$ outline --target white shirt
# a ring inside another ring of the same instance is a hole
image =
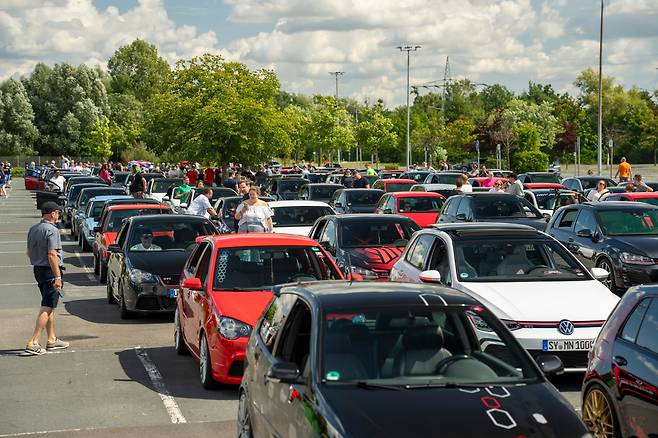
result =
[[[187,210],[187,214],[190,214],[199,216],[203,216],[207,213],[207,209],[212,207],[209,200],[206,195],[202,194],[193,200]]]
[[[514,195],[522,197],[524,196],[524,192],[522,191],[524,190],[523,183],[519,180],[517,179],[511,184],[506,192],[510,194],[514,194]]]
[[[469,193],[473,191],[473,188],[471,184],[469,183],[467,183],[462,185],[461,190],[464,193]]]
[[[52,183],[59,188],[60,191],[63,191],[65,186],[66,180],[63,176],[60,175],[59,177],[54,177],[50,179],[51,184]]]
[[[600,193],[596,190],[592,190],[588,195],[588,199],[592,202],[599,202],[601,197],[609,193],[606,189],[604,191]]]

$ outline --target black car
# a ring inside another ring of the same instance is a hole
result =
[[[514,195],[503,193],[480,192],[451,196],[444,205],[438,219],[438,223],[473,222],[491,222],[514,223],[527,225],[544,232],[548,216],[544,216],[541,212],[526,200]]]
[[[217,199],[213,207],[218,214],[218,218],[212,221],[216,223],[220,233],[229,233],[237,231],[237,222],[234,217],[236,209],[240,203],[244,201],[244,196],[229,196]],[[260,200],[267,202],[275,201],[270,197],[259,197]]]
[[[608,319],[589,354],[589,367],[582,386],[582,415],[585,423],[595,438],[612,437],[655,437],[658,432],[658,342],[658,286],[637,286],[628,290]]]
[[[72,172],[60,171],[60,175],[64,177],[67,183],[64,191],[53,183],[51,181],[54,175],[54,172],[48,172],[49,179],[44,181],[45,185],[44,190],[35,190],[36,208],[40,209],[43,203],[51,201],[63,206],[66,200],[66,191],[69,186],[69,182],[74,178],[80,177],[80,173]],[[94,178],[91,178],[93,183]]]
[[[67,189],[66,198],[61,216],[61,221],[65,226],[70,227],[72,219],[76,211],[75,202],[80,193],[83,189],[95,187],[104,188],[108,187],[106,183],[88,182],[80,183],[74,185],[70,185]]]
[[[273,300],[255,327],[247,346],[244,377],[239,391],[238,436],[327,437],[400,437],[421,436],[462,437],[529,437],[533,436],[577,438],[586,436],[586,428],[575,412],[544,376],[560,372],[562,364],[556,356],[546,355],[534,362],[500,321],[478,301],[466,294],[446,287],[395,283],[375,283],[326,281],[275,287]],[[482,347],[494,340],[508,353],[502,359],[484,352]],[[474,324],[485,325],[490,329],[487,338],[478,338]]]
[[[401,179],[411,179],[415,181],[420,184],[420,183],[424,183],[428,175],[432,174],[433,172],[426,170],[418,170],[414,171],[409,171],[405,172],[398,177]]]
[[[153,179],[160,178],[164,178],[165,174],[159,173],[140,172],[140,173],[144,178],[147,184]],[[130,184],[131,184],[134,179],[135,174],[131,173],[126,177],[126,178],[124,182],[124,186],[127,193],[128,193]]]
[[[130,172],[120,171],[114,171],[111,175],[111,185],[114,187],[124,187],[126,181],[128,177],[131,173]]]
[[[110,254],[107,269],[107,298],[110,303],[118,302],[122,319],[130,318],[135,312],[174,312],[181,271],[189,255],[196,245],[195,241],[196,237],[218,233],[216,227],[208,220],[202,217],[189,215],[159,214],[161,215],[134,216],[125,221],[118,234],[114,245],[108,247]]]
[[[608,187],[612,187],[617,186],[617,182],[607,177],[597,176],[577,176],[562,180],[562,184],[569,189],[580,192],[581,194],[585,194],[591,189],[597,189],[597,183],[602,180],[605,181]]]
[[[455,185],[457,179],[463,176],[464,174],[460,172],[440,172],[428,174],[423,183],[426,184],[446,184]]]
[[[387,280],[393,265],[397,260],[414,232],[422,228],[411,219],[400,215],[382,215],[374,214],[330,215],[319,218],[312,227],[309,236],[320,243],[334,258],[337,264],[346,276],[350,274],[357,274],[367,280]]]
[[[334,193],[338,190],[344,188],[342,185],[338,184],[316,183],[309,183],[311,184],[306,184],[300,187],[298,199],[303,200],[308,200],[324,202],[330,202]]]
[[[519,174],[517,178],[520,182],[524,183],[554,183],[558,184],[561,183],[559,176],[552,172],[526,172],[528,173]]]
[[[70,226],[72,236],[77,239],[80,224],[88,201],[95,196],[112,195],[125,195],[125,192],[120,188],[105,185],[98,187],[91,187],[83,188],[71,205],[72,211],[71,209]]]
[[[308,180],[296,176],[294,177],[288,177],[274,178],[269,180],[269,184],[266,190],[267,195],[270,196],[276,200],[293,200],[297,199],[299,191],[302,185],[308,184]]]
[[[606,201],[598,203],[588,203],[564,207],[557,211],[548,225],[546,231],[561,242],[589,268],[598,267],[606,270],[611,274],[605,282],[612,292],[620,293],[632,285],[658,282],[658,207],[643,203]]]
[[[374,189],[348,189],[345,188],[335,191],[329,203],[338,214],[355,213],[373,213],[379,200],[384,193],[384,190]]]
[[[313,184],[318,183],[323,183],[326,181],[327,177],[330,173],[328,172],[312,172],[310,173],[304,174],[302,177],[307,180],[308,180],[308,182]]]
[[[181,196],[179,204],[173,207],[174,212],[183,214],[187,212],[187,208],[191,205],[191,202],[199,196],[206,189],[194,188]],[[209,200],[212,205],[219,199],[238,195],[233,189],[225,187],[212,187],[212,195]],[[167,200],[172,196],[170,191],[167,195],[163,196],[163,200]],[[171,191],[174,191],[172,187]]]

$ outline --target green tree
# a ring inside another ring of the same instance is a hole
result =
[[[541,148],[545,153],[552,151],[557,136],[560,132],[560,126],[558,120],[553,114],[553,107],[551,103],[547,102],[543,102],[539,104],[532,103],[519,99],[512,99],[508,104],[503,117],[511,121],[514,128],[519,125],[525,123],[531,123],[536,129],[539,135]]]
[[[472,155],[472,143],[475,141],[476,137],[473,133],[475,129],[475,125],[473,121],[465,118],[460,118],[447,124],[445,128],[441,144],[447,151],[449,159],[453,162],[461,162],[469,159]]]
[[[110,128],[112,132],[111,138],[112,146],[112,155],[117,158],[121,156],[122,152],[140,143],[145,141],[148,136],[145,132],[144,106],[136,97],[131,94],[127,94],[109,93],[108,98],[110,109]]]
[[[311,122],[311,118],[306,110],[296,105],[289,105],[283,110],[283,114],[288,126],[288,133],[291,144],[291,149],[296,161],[298,161],[302,158],[308,158],[306,152],[307,146],[309,142],[309,131]]]
[[[398,137],[394,129],[394,125],[392,121],[384,115],[382,106],[376,105],[372,107],[364,109],[356,129],[358,142],[363,151],[367,154],[372,154],[376,162],[380,161],[379,153],[381,149],[394,148],[398,142]]]
[[[314,103],[311,115],[309,142],[315,148],[321,151],[318,161],[319,163],[328,152],[335,153],[339,150],[344,151],[353,148],[356,143],[352,119],[343,106],[339,104],[333,96],[326,96],[316,95],[313,99]]]
[[[514,99],[515,96],[513,92],[508,89],[504,86],[499,84],[492,84],[484,87],[480,93],[480,96],[485,114],[490,114],[493,110],[505,108],[510,100]]]
[[[545,171],[548,166],[548,155],[541,151],[541,144],[540,135],[535,125],[530,122],[521,122],[514,127],[514,141],[517,151],[512,157],[512,168],[518,172],[541,171]]]
[[[165,60],[159,56],[156,47],[141,39],[137,39],[130,44],[118,48],[108,61],[108,71],[111,77],[111,88],[114,93],[132,94],[140,101],[145,101],[153,94],[159,90],[170,71],[169,66]]]
[[[105,159],[109,158],[112,153],[111,145],[112,146],[111,140],[112,134],[110,126],[110,120],[106,117],[102,117],[95,121],[91,130],[85,137],[83,140],[88,155]]]
[[[10,79],[0,84],[0,155],[11,155],[28,154],[32,153],[32,147],[39,134],[33,122],[34,118],[33,110],[22,83],[13,79]]]

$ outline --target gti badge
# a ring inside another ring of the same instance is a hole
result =
[[[565,335],[569,335],[573,334],[574,330],[574,326],[572,322],[568,320],[565,319],[560,321],[558,327],[558,331],[563,334]]]

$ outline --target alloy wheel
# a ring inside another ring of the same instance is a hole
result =
[[[588,392],[585,398],[582,415],[583,415],[583,420],[595,438],[611,438],[615,437],[615,423],[614,414],[611,406],[607,398],[601,389],[595,387]]]
[[[246,395],[244,391],[240,395],[239,403],[238,416],[237,426],[238,424],[238,438],[252,438],[253,436],[247,403]]]
[[[212,377],[211,365],[209,349],[207,339],[204,333],[200,339],[199,366],[200,379],[202,386],[206,389],[211,389],[215,387],[215,382]]]
[[[180,320],[180,316],[179,311],[180,310],[176,309],[174,319],[174,344],[176,352],[180,355],[184,355],[188,353],[187,347],[183,340],[183,334],[181,325]]]

